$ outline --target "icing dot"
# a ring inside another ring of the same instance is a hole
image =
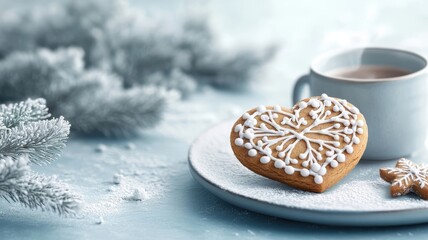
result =
[[[270,162],[271,158],[270,160],[270,157],[266,156],[264,156],[260,158],[260,162],[264,164],[268,164],[266,163]]]
[[[283,168],[285,166],[285,162],[280,160],[276,160],[274,164],[275,167],[278,168]]]
[[[280,106],[276,105],[275,107],[274,105],[274,110],[277,111],[281,111],[282,110]]]
[[[336,104],[333,108],[334,113],[335,112],[338,112],[340,110],[338,106]]]
[[[350,125],[350,121],[349,120],[345,120],[343,123],[345,127],[346,125],[346,127]]]
[[[266,136],[265,136],[261,139],[265,142],[269,141],[268,140],[268,137]]]
[[[330,166],[334,168],[336,168],[338,166],[338,162],[336,160],[332,160],[330,163]]]
[[[264,150],[266,153],[270,155],[272,153],[272,149],[271,149],[268,147],[267,146]]]
[[[297,164],[299,162],[295,159],[291,159],[290,162],[293,164]]]
[[[339,140],[339,135],[334,135],[333,139],[334,137],[334,140]]]
[[[316,184],[322,184],[323,182],[323,177],[319,175],[315,176],[314,180]]]
[[[363,134],[363,132],[364,132],[362,128],[358,128],[357,131],[358,134]]]
[[[321,169],[321,165],[317,163],[315,163],[311,165],[311,170],[315,172],[317,172]]]
[[[305,153],[301,153],[300,155],[299,153],[299,158],[302,159],[306,159],[307,155]]]
[[[353,140],[352,138],[353,143],[358,144],[360,143],[360,139],[357,137],[353,137]]]
[[[340,124],[339,123],[336,123],[334,124],[334,128],[337,128],[335,129],[340,128]]]
[[[327,99],[328,97],[328,95],[324,93],[322,94],[321,95],[322,99]]]
[[[349,145],[345,147],[346,152],[350,154],[352,154],[354,150],[352,146]]]
[[[285,166],[284,171],[288,174],[290,175],[294,173],[295,171],[295,169],[293,167],[289,166]]]
[[[344,136],[344,139],[345,143],[349,143],[350,142],[350,138],[346,136],[345,138]]]
[[[275,146],[277,147],[275,148],[277,151],[281,151],[283,148],[282,149],[281,145],[277,145],[279,146]]]
[[[330,100],[328,100],[328,99],[324,101],[324,105],[328,107],[332,105],[330,104],[332,104]]]
[[[334,151],[330,151],[332,150],[326,152],[326,156],[331,157],[334,153]]]
[[[325,167],[321,167],[321,168],[318,172],[318,174],[322,175],[322,176],[326,174],[327,170]]]
[[[278,157],[283,158],[285,157],[285,152],[280,152],[278,155]]]
[[[244,144],[244,140],[241,138],[236,138],[235,141],[235,145],[240,146],[242,146]]]
[[[317,155],[317,160],[320,161],[322,160],[322,156],[319,152]]]
[[[357,126],[361,127],[364,126],[364,122],[362,120],[358,120],[357,122]]]
[[[338,154],[337,157],[337,161],[340,162],[345,162],[346,158],[344,154]]]
[[[303,101],[301,102],[300,102],[298,106],[299,106],[300,109],[303,109],[307,107],[307,103]]]
[[[340,142],[335,142],[332,144],[336,147],[339,147],[340,146]]]
[[[257,151],[255,149],[251,149],[248,151],[248,155],[251,157],[253,157],[257,155]]]
[[[318,151],[322,151],[324,148],[320,146],[318,149]]]
[[[301,176],[305,177],[309,176],[309,170],[307,169],[302,169],[300,172]]]
[[[239,132],[242,128],[243,127],[242,124],[239,124],[235,126],[234,130],[235,132]]]
[[[244,113],[242,116],[243,119],[247,119],[250,118],[250,114],[248,113]]]
[[[250,118],[246,120],[244,124],[247,126],[252,127],[250,128],[255,127],[253,126],[257,124],[257,120],[251,117]]]
[[[271,116],[275,119],[279,117],[279,115],[275,113]]]
[[[252,129],[247,129],[244,134],[244,137],[248,139],[252,139],[254,136]]]
[[[304,161],[303,163],[302,161],[302,166],[304,167],[308,167],[309,164],[308,161]]]
[[[316,100],[312,101],[311,106],[315,108],[319,108],[320,104],[319,101],[314,101]]]
[[[261,115],[261,117],[260,118],[264,121],[269,121],[269,119],[268,115]]]
[[[331,111],[327,110],[325,113],[326,117],[327,116],[331,115]]]
[[[257,112],[262,113],[266,112],[266,107],[262,105],[261,105],[257,107]]]
[[[355,125],[356,121],[355,123],[355,120],[351,119],[353,120],[350,120],[351,125]]]
[[[252,145],[250,142],[248,142],[244,144],[244,147],[248,149],[252,149],[253,146]]]
[[[305,120],[303,120],[302,123],[303,125],[307,125],[309,123]]]

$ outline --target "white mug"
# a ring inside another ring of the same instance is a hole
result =
[[[418,54],[403,50],[384,48],[356,48],[347,50],[328,53],[317,57],[311,64],[310,73],[301,77],[296,83],[293,93],[293,103],[302,99],[302,87],[309,84],[311,96],[318,96],[324,93],[334,97],[345,99],[358,107],[366,119],[369,131],[368,145],[362,159],[375,160],[395,159],[413,154],[422,149],[427,135],[428,119],[428,105],[427,60]],[[406,70],[409,74],[397,77],[372,79],[362,79],[333,76],[329,74],[332,70],[357,67],[364,65],[387,66]]]

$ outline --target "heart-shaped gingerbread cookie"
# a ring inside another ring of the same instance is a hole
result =
[[[344,100],[330,97],[325,94],[320,96],[301,100],[291,110],[278,106],[260,106],[245,113],[234,125],[231,132],[231,145],[236,156],[241,163],[254,172],[271,179],[282,182],[298,189],[315,192],[322,192],[335,184],[354,168],[362,156],[368,140],[368,129],[364,117],[356,107]]]

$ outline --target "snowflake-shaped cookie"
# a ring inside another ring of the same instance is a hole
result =
[[[400,158],[396,164],[395,168],[380,168],[380,177],[391,184],[391,196],[395,197],[399,196],[404,195],[410,192],[414,192],[422,198],[428,201],[428,166],[415,164],[409,160],[404,158]]]

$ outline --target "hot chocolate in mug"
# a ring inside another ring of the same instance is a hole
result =
[[[303,98],[302,90],[305,85],[309,85],[311,96],[318,96],[324,93],[334,97],[345,99],[357,106],[365,117],[369,131],[368,145],[362,159],[373,160],[380,160],[395,159],[413,154],[424,148],[428,125],[428,95],[427,60],[418,54],[402,50],[387,48],[356,48],[328,53],[317,57],[311,64],[310,73],[299,78],[294,88],[293,99],[294,103]]]

